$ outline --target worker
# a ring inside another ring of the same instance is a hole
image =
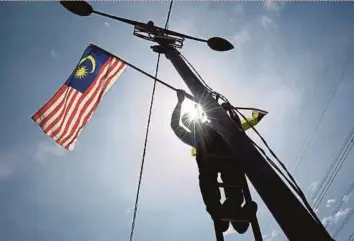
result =
[[[204,122],[199,117],[191,119],[188,114],[181,115],[182,104],[185,98],[185,92],[182,90],[177,90],[177,94],[178,102],[173,112],[171,119],[171,126],[176,135],[186,144],[193,147],[199,171],[199,184],[203,200],[206,206],[206,209],[220,231],[224,232],[228,229],[230,221],[236,231],[240,233],[246,232],[249,226],[252,211],[248,208],[242,206],[244,199],[242,191],[242,183],[244,183],[244,174],[239,171],[232,150],[226,144],[223,139],[212,127],[210,123]],[[221,196],[217,180],[219,172],[225,186],[224,188],[226,200],[232,200],[233,207],[237,207],[234,212],[230,212],[224,208],[220,202]],[[188,128],[190,132],[188,131],[179,124],[180,120],[184,126]],[[228,105],[222,105],[226,109]],[[242,223],[237,221],[242,219]]]

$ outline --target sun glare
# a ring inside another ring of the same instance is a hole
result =
[[[200,105],[195,103],[187,100],[183,102],[182,109],[182,114],[183,114],[187,113],[189,116],[191,120],[201,119],[203,123],[207,119],[204,111]]]

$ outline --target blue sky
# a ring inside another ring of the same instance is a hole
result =
[[[68,12],[56,2],[8,2],[0,5],[0,43],[2,47],[0,74],[0,121],[0,239],[6,241],[56,240],[95,241],[128,240],[152,86],[152,80],[128,68],[106,96],[80,138],[74,152],[68,152],[59,147],[36,126],[30,118],[67,79],[87,45],[94,43],[153,74],[157,56],[150,49],[151,44],[132,36],[132,27],[100,17],[80,18]],[[354,51],[354,24],[354,3],[294,3],[176,2],[172,10],[169,28],[203,38],[218,36],[226,37],[235,45],[235,49],[226,53],[212,52],[203,44],[186,41],[183,51],[211,87],[227,96],[234,105],[259,107],[270,112],[257,128],[291,171],[300,158],[300,153],[316,127],[316,133],[295,175],[309,200],[354,123],[352,103],[354,103],[354,62],[348,62]],[[190,149],[178,140],[170,128],[170,116],[176,101],[176,95],[164,86],[158,86],[153,113],[134,240],[150,241],[214,240],[212,224],[199,193],[196,162],[190,156]],[[156,25],[163,26],[170,2],[93,2],[93,6],[98,10],[120,16],[143,21],[153,20]],[[349,185],[354,181],[352,175],[354,155],[350,153],[340,173],[333,183],[317,212],[322,220],[326,220],[337,207]],[[260,205],[259,218],[264,235],[268,241],[285,240],[284,235],[273,220],[255,192],[254,197]],[[160,78],[178,88],[187,88],[168,61],[162,56]],[[354,206],[354,199],[349,197],[333,218],[328,230],[333,234]],[[318,128],[319,120],[330,95],[348,63],[348,68]],[[352,217],[336,238],[340,240],[348,240],[354,221]],[[252,240],[251,232],[241,236],[230,231],[225,240]],[[254,133],[249,135],[256,140]]]

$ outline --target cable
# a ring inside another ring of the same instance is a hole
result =
[[[327,193],[335,178],[338,174],[340,170],[348,156],[353,146],[353,139],[351,139],[347,147],[347,148],[341,157],[342,157],[338,162],[335,168],[335,171],[329,177],[326,184],[325,183],[325,187],[320,194],[315,204],[315,208],[319,208],[318,207],[322,201],[325,196],[326,192]]]
[[[349,237],[347,241],[354,241],[354,232],[352,233],[351,234]]]
[[[352,183],[351,184],[346,192],[343,196],[341,200],[341,202],[337,207],[337,208],[333,210],[333,211],[329,217],[329,218],[325,226],[326,227],[327,227],[331,224],[333,220],[332,220],[334,217],[340,210],[345,203],[346,202],[345,197],[349,195],[350,195],[354,188],[354,182]]]
[[[319,186],[314,194],[312,198],[312,201],[316,203],[314,203],[314,208],[316,209],[317,204],[323,191],[322,189],[327,185],[328,180],[326,180],[331,174],[331,173],[334,169],[334,167],[337,163],[341,156],[341,152],[342,154],[345,150],[349,141],[354,133],[354,126],[353,126],[351,131],[348,133],[346,138],[341,147],[334,160],[331,164],[327,170],[325,174],[321,180]]]
[[[302,162],[308,149],[312,143],[313,140],[315,135],[317,132],[322,122],[324,116],[327,112],[328,108],[329,107],[332,100],[346,73],[352,61],[354,54],[351,54],[345,68],[344,69],[340,77],[330,95],[328,100],[327,101],[320,117],[313,131],[305,145],[298,161],[295,165],[294,169],[294,173],[295,173]]]
[[[285,171],[290,180],[285,176],[285,175],[266,154],[263,149],[258,146],[255,142],[246,135],[247,136],[249,141],[262,153],[268,162],[276,170],[283,176],[288,183],[298,195],[302,201],[305,206],[307,210],[312,216],[317,223],[319,224],[321,223],[317,216],[311,207],[306,198],[300,187],[298,185],[293,177],[289,172],[286,167],[277,157],[268,145],[264,139],[256,129],[249,123],[247,119],[243,114],[238,111],[237,111],[241,116],[241,117],[245,119],[252,128],[261,139],[268,149],[276,159]]]
[[[153,104],[156,87],[158,71],[159,67],[160,57],[160,52],[158,55],[155,73],[155,79],[153,87],[150,105],[148,119],[148,121],[146,129],[146,133],[145,137],[144,146],[140,171],[138,185],[136,194],[136,198],[134,208],[134,212],[132,222],[130,237],[130,241],[134,240],[133,239],[134,232],[137,213],[139,197],[142,178],[144,167],[146,151],[148,137],[151,118]],[[172,0],[170,4],[167,18],[165,26],[165,30],[166,29],[168,25],[172,7],[173,1],[174,0]]]
[[[316,201],[314,205],[316,209],[322,201],[325,195],[329,189],[335,178],[339,172],[344,163],[352,148],[354,143],[353,142],[354,137],[352,137],[345,143],[345,147],[343,151],[344,152],[339,153],[339,159],[336,161],[335,166],[332,173],[330,173],[326,176],[327,180],[322,191],[321,190],[316,199]]]
[[[349,213],[350,214],[347,214],[344,220],[340,226],[333,235],[334,238],[336,238],[341,231],[346,225],[350,219],[354,212],[352,208]]]
[[[318,127],[321,123],[322,118],[326,112],[327,109],[339,85],[343,78],[343,77],[347,70],[353,57],[353,53],[349,59],[348,63],[341,76],[337,84],[328,101],[317,126]],[[312,136],[308,142],[305,146],[303,153],[302,151],[302,156],[300,157],[300,161],[296,164],[294,173],[296,171],[301,162],[303,157],[304,157],[304,152],[306,152],[312,139],[315,134],[315,131]],[[266,226],[265,230],[266,229],[270,226],[271,220],[270,220]],[[321,188],[322,187],[320,187],[317,192],[312,199],[313,202],[314,198],[318,193]],[[334,163],[333,162],[327,173],[330,172],[331,169]],[[325,181],[323,180],[326,179],[326,174],[323,179],[322,178],[321,183]],[[315,205],[314,209],[318,208]],[[312,208],[309,210],[313,210]],[[319,200],[322,201],[322,200],[323,199]],[[319,221],[318,218],[317,220]],[[353,234],[354,236],[354,233]]]

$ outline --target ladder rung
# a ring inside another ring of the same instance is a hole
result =
[[[237,185],[226,185],[223,183],[219,183],[218,181],[218,186],[220,187],[224,187],[222,188],[227,187],[240,187]]]

